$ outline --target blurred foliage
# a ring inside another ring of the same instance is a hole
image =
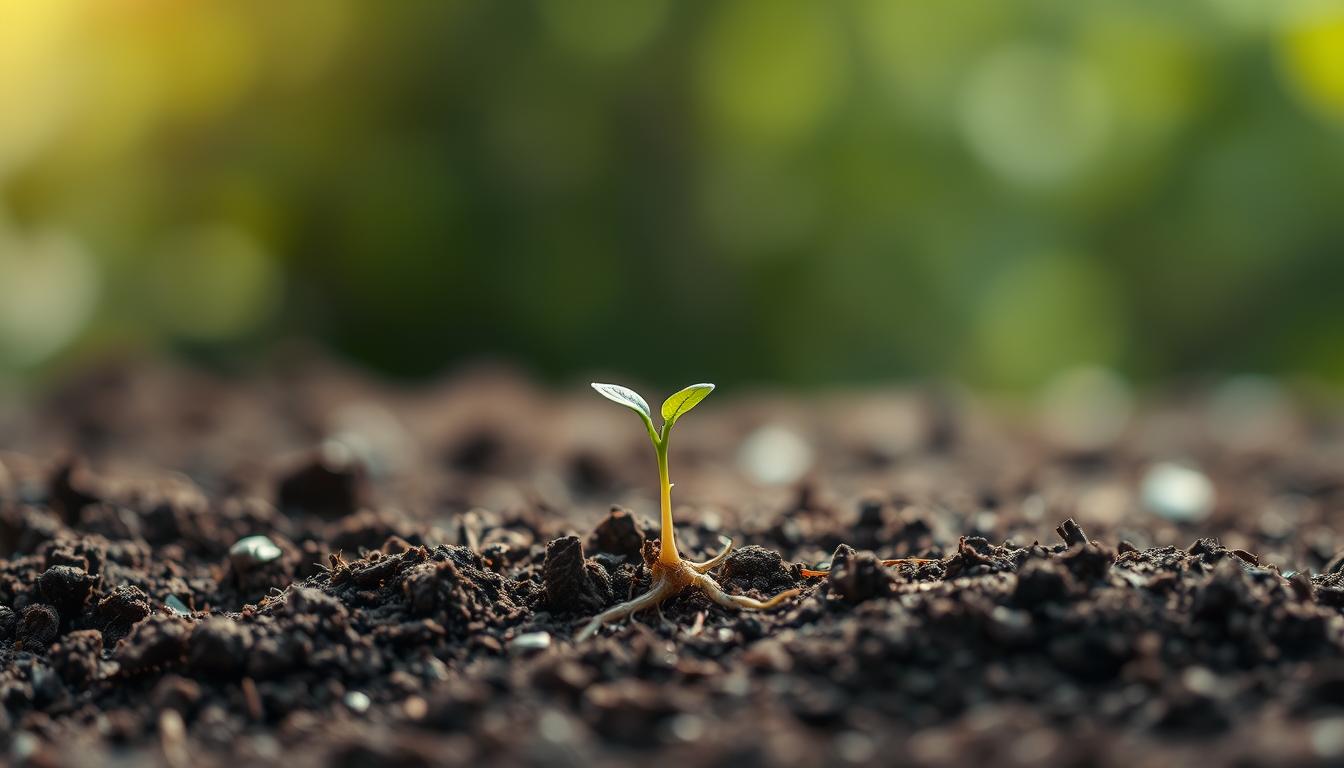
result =
[[[801,384],[944,374],[991,386],[1029,386],[1072,364],[1105,364],[1145,380],[1196,371],[1301,372],[1344,385],[1344,4],[1281,0],[1029,0],[1017,3],[906,0],[685,2],[638,0],[503,2],[304,0],[0,0],[0,370],[25,373],[127,346],[242,360],[287,337],[317,337],[365,362],[399,374],[424,374],[479,355],[511,358],[546,376],[613,368],[655,379],[769,380]]]

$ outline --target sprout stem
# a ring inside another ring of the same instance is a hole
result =
[[[668,442],[666,431],[655,444],[658,463],[661,497],[660,501],[661,511],[661,543],[659,561],[667,565],[675,565],[681,561],[676,545],[671,503],[671,486],[669,475],[667,454]]]

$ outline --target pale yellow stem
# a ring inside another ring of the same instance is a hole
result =
[[[659,561],[666,565],[674,565],[680,562],[680,558],[676,545],[671,503],[671,484],[669,478],[666,436],[656,447],[658,462],[661,496],[661,543]]]

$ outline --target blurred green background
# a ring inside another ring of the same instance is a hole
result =
[[[1193,373],[1254,372],[1301,375],[1344,386],[1344,4],[1255,0],[847,1],[539,0],[535,2],[361,2],[338,0],[0,0],[0,378],[21,382],[126,349],[230,362],[254,360],[285,340],[312,338],[379,370],[415,377],[482,356],[511,360],[542,376],[562,378],[598,368],[676,384],[697,379],[803,385],[942,375],[989,387],[1030,387],[1075,364],[1106,365],[1144,382]]]

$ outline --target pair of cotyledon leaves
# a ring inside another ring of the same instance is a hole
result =
[[[714,390],[715,385],[710,383],[699,383],[687,387],[667,398],[661,406],[661,414],[666,426],[670,427],[682,415],[696,406]],[[652,412],[647,402],[637,393],[626,387],[614,384],[592,383],[592,387],[600,394],[606,398],[640,413],[651,425],[652,419]]]

